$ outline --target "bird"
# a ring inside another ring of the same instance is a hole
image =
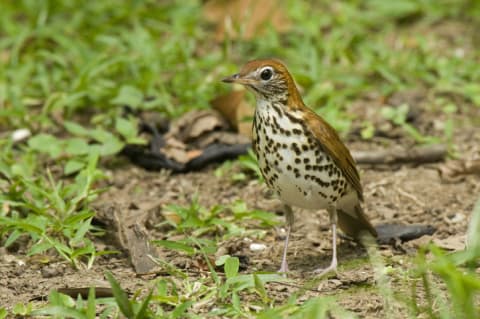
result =
[[[293,207],[315,210],[323,209],[328,212],[332,235],[332,256],[330,266],[313,271],[320,276],[333,271],[337,274],[337,225],[345,235],[358,240],[366,233],[376,237],[377,233],[362,208],[363,192],[359,173],[350,152],[333,127],[304,103],[293,78],[284,63],[277,59],[257,59],[248,62],[235,74],[223,79],[224,83],[236,83],[244,86],[255,95],[256,103],[252,128],[252,148],[257,158],[259,168],[267,185],[279,198],[285,206],[286,234],[279,273],[287,273],[289,269],[287,259],[288,244],[294,221]]]

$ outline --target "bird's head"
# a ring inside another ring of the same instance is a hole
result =
[[[283,63],[275,59],[263,59],[259,60],[254,60],[247,63],[241,68],[240,72],[224,79],[223,82],[230,83],[235,83],[242,84],[254,93],[258,99],[269,101],[284,101],[286,102],[292,99],[299,99],[300,97],[294,81],[286,67]]]

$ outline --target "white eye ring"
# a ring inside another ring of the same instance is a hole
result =
[[[260,70],[260,78],[265,81],[267,81],[271,79],[274,73],[273,70],[273,68],[269,66],[265,67]]]

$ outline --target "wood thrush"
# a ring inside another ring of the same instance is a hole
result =
[[[363,197],[360,178],[351,154],[334,129],[321,117],[315,113],[304,104],[292,77],[284,64],[276,59],[252,60],[244,65],[239,73],[226,78],[222,81],[228,83],[238,83],[247,87],[256,96],[256,106],[253,124],[253,149],[257,157],[260,170],[267,184],[286,205],[287,235],[285,241],[280,272],[288,272],[287,251],[289,238],[294,219],[291,205],[308,209],[327,209],[332,231],[332,258],[330,266],[324,269],[317,269],[317,273],[324,274],[330,271],[336,271],[337,263],[336,240],[336,230],[337,224],[346,235],[358,239],[363,232],[376,236],[376,232],[361,208]]]

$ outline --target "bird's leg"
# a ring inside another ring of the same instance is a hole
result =
[[[326,268],[322,269],[321,267],[313,272],[319,275],[322,276],[331,271],[337,272],[337,250],[336,239],[337,235],[336,231],[337,219],[336,207],[331,207],[327,209],[328,212],[332,230],[332,259],[330,264],[331,265]]]
[[[289,205],[285,205],[285,210],[286,228],[287,232],[284,244],[284,247],[282,257],[281,266],[279,270],[279,272],[283,273],[287,273],[289,271],[288,267],[287,258],[287,253],[290,234],[294,221],[294,217],[292,209]]]

